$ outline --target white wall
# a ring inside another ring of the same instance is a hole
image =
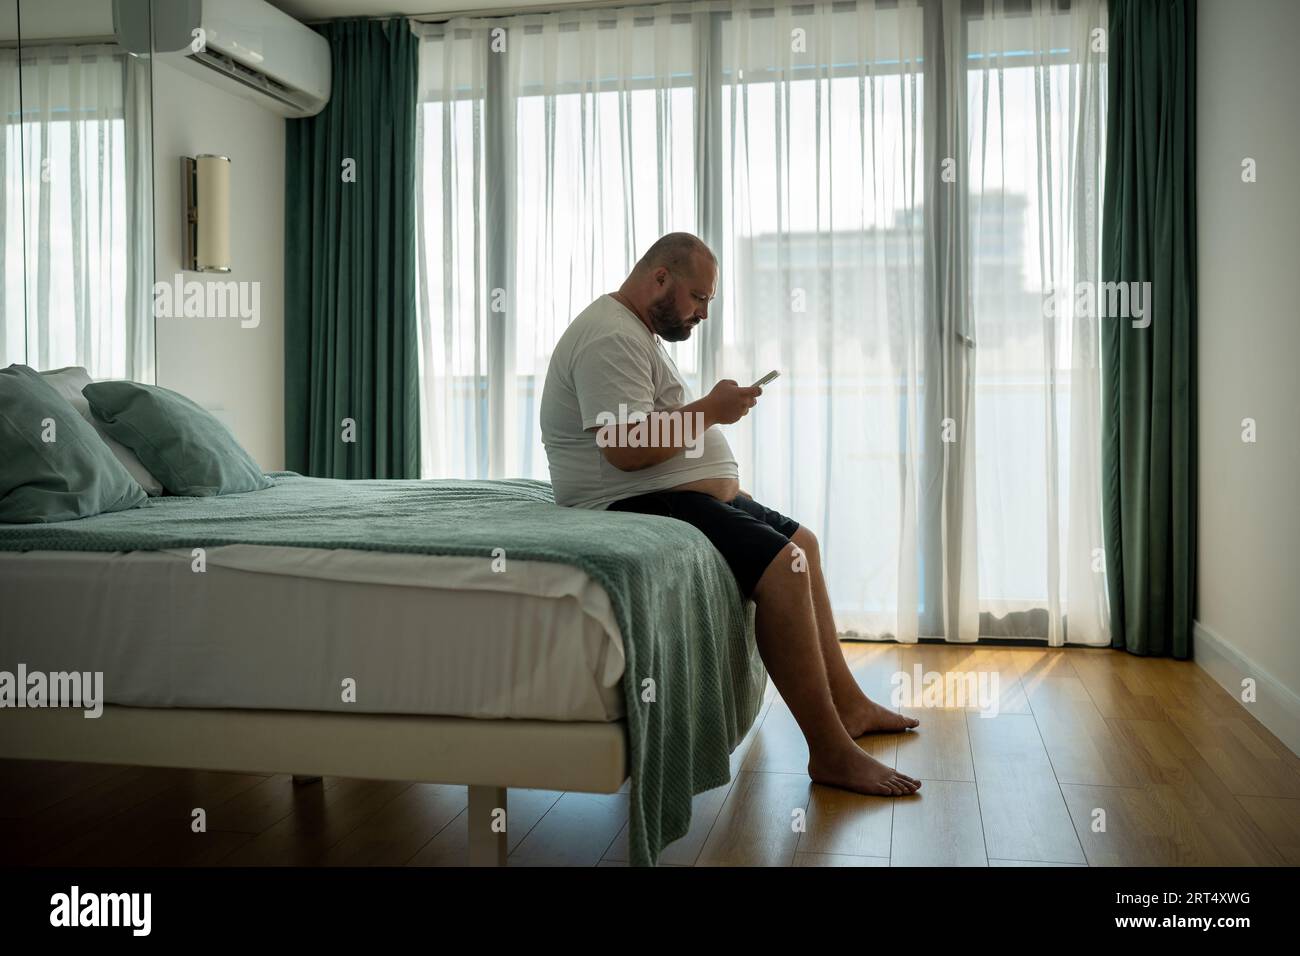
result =
[[[232,95],[165,64],[154,61],[155,259],[157,281],[169,282],[181,269],[182,214],[181,209],[180,156],[210,153],[231,157],[231,274],[182,273],[184,281],[214,279],[260,282],[260,321],[256,327],[244,328],[238,318],[158,318],[156,327],[158,384],[181,392],[207,408],[223,410],[220,416],[264,469],[276,470],[284,467],[283,390],[283,261],[285,120],[247,100]]]
[[[1198,22],[1197,125],[1199,324],[1199,467],[1197,660],[1224,684],[1238,691],[1241,677],[1254,676],[1260,683],[1260,700],[1252,711],[1294,750],[1300,750],[1300,494],[1300,148],[1300,59],[1294,46],[1300,38],[1300,4],[1293,0],[1200,0]],[[1247,156],[1257,161],[1257,182],[1242,182],[1242,162]],[[1257,442],[1242,442],[1242,419],[1257,422]]]

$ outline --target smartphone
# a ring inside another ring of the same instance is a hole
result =
[[[751,387],[762,387],[779,376],[779,371],[773,370],[768,373],[754,383]]]

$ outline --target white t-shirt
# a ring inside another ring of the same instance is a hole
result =
[[[617,500],[694,481],[713,478],[738,478],[738,467],[728,443],[718,426],[708,428],[702,436],[687,432],[693,445],[660,464],[636,471],[623,471],[608,462],[597,440],[599,427],[617,421],[622,405],[628,417],[677,408],[694,400],[662,344],[637,316],[609,295],[603,295],[576,317],[561,336],[550,359],[540,409],[541,434],[557,504],[599,510]]]

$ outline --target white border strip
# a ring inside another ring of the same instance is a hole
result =
[[[1241,681],[1248,676],[1257,682],[1257,702],[1248,706],[1251,714],[1287,745],[1292,752],[1300,756],[1300,696],[1225,640],[1198,621],[1194,621],[1194,662],[1235,699],[1240,701]]]

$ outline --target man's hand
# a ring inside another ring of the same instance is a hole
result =
[[[706,430],[716,424],[730,424],[747,414],[762,393],[762,389],[757,387],[743,387],[733,380],[724,380],[717,383],[707,396],[677,409],[654,412],[651,416],[666,415],[702,415],[702,427]],[[607,461],[622,471],[634,471],[660,464],[682,452],[685,446],[669,445],[641,447],[629,447],[626,440],[627,425],[619,425],[616,440],[600,448]],[[697,441],[703,436],[695,436]]]
[[[701,403],[707,405],[711,413],[709,417],[717,424],[732,424],[748,413],[762,393],[762,388],[754,387],[743,387],[733,380],[720,380]]]

